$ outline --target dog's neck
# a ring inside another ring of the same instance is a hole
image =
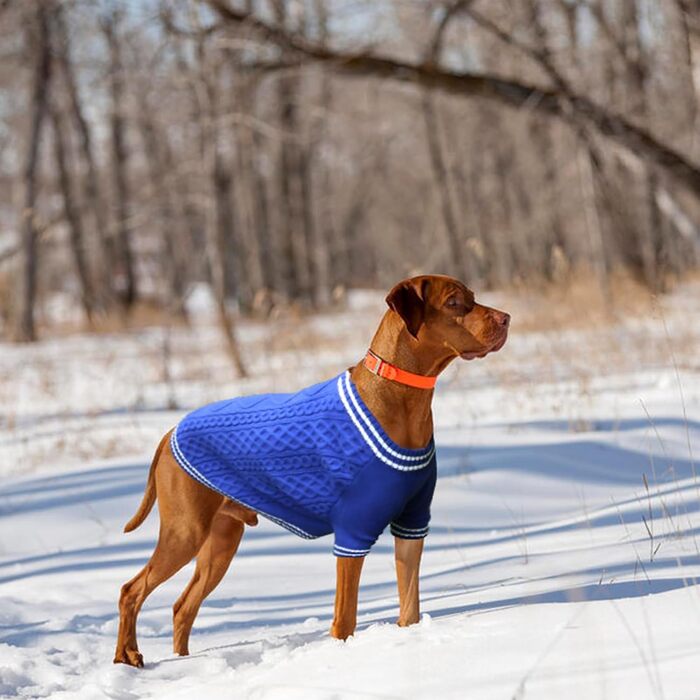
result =
[[[413,388],[378,376],[371,372],[361,362],[351,369],[351,376],[362,399],[392,440],[402,447],[416,449],[425,446],[433,435],[433,426],[431,406],[434,390]],[[370,345],[371,350],[386,362],[413,373],[428,376],[437,376],[455,356],[453,349],[427,343],[419,331],[419,339],[412,338],[402,319],[392,311],[387,311]]]

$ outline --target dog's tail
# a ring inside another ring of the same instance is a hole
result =
[[[144,494],[142,501],[136,513],[124,527],[124,532],[130,532],[140,526],[149,514],[156,500],[155,470],[162,451],[169,438],[172,431],[169,431],[161,440],[158,446],[152,461]]]

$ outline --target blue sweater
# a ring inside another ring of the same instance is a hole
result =
[[[427,536],[431,502],[436,480],[435,446],[432,439],[424,449],[405,449],[393,442],[364,404],[347,372],[337,377],[292,394],[267,394],[221,401],[196,410],[185,417],[171,434],[171,449],[177,461],[188,474],[214,490],[246,506],[306,539],[335,533],[334,554],[345,557],[365,555],[389,523],[393,535],[403,538],[422,538]]]

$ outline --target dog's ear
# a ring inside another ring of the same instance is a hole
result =
[[[410,334],[416,339],[419,328],[425,320],[425,304],[428,280],[424,278],[413,278],[401,282],[394,286],[387,296],[386,301],[389,307],[401,316]]]

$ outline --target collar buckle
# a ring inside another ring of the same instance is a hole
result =
[[[368,350],[365,360],[365,366],[368,370],[374,374],[379,376],[383,365],[385,364],[383,360],[370,350]]]

